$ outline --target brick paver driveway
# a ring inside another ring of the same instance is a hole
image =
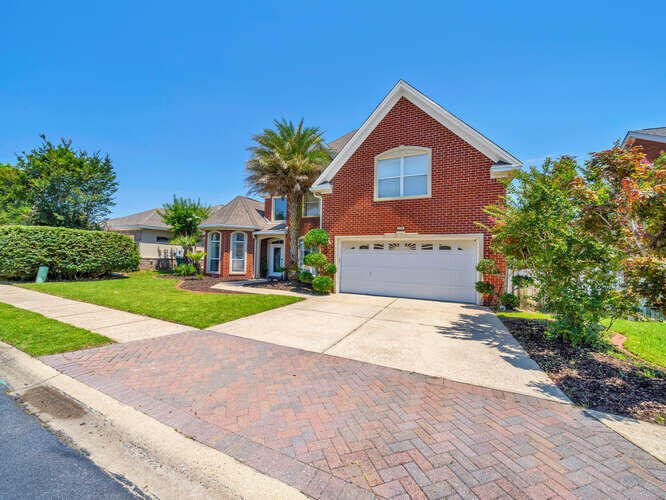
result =
[[[367,496],[429,498],[559,497],[614,498],[665,497],[666,466],[577,408],[551,401],[483,388],[355,361],[207,331],[197,331],[41,358],[48,364],[150,415],[188,435],[293,486],[314,498],[357,498]]]

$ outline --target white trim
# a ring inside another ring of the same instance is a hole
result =
[[[285,251],[285,241],[283,240],[268,241],[267,256],[267,265],[268,263],[267,276],[270,277],[282,277],[284,273],[274,273],[272,270],[274,266],[272,248],[275,246],[281,246],[281,258],[280,267],[284,267]]]
[[[405,146],[401,145],[388,150],[375,156],[374,161],[374,186],[373,201],[378,202],[397,200],[402,200],[428,198],[432,196],[431,182],[432,176],[432,149],[418,146]],[[405,157],[414,156],[422,156],[427,155],[427,190],[426,194],[409,196],[385,197],[378,197],[378,164],[381,160],[401,158],[400,173],[401,192],[402,191],[404,182],[403,167]]]
[[[230,236],[230,243],[229,266],[229,275],[242,275],[246,274],[247,270],[247,240],[248,236],[246,232],[240,231],[233,231]],[[236,234],[242,234],[244,239],[243,244],[243,265],[243,271],[232,271],[233,264],[233,260],[239,260],[237,259],[233,259],[233,247],[234,241],[233,236]]]
[[[221,259],[222,249],[221,245],[222,241],[222,234],[218,231],[207,232],[206,241],[207,262],[206,269],[206,273],[214,273],[221,274]],[[209,238],[214,234],[219,235],[219,254],[217,258],[212,260],[218,260],[218,271],[211,271],[210,268],[211,255],[210,248],[211,239]]]
[[[285,200],[285,203],[286,203],[286,198],[284,197],[271,197],[271,222],[275,222],[279,223],[282,222],[286,222],[287,213],[287,208],[286,204],[285,205],[285,219],[276,219],[274,218],[275,212],[275,200],[278,199]]]
[[[404,97],[476,149],[495,162],[503,162],[515,165],[518,167],[522,166],[522,162],[458,118],[453,115],[404,81],[400,80],[387,95],[339,153],[314,183],[315,191],[321,185],[331,181],[340,169],[398,101],[402,97]]]
[[[335,287],[336,291],[340,291],[340,282],[342,266],[340,260],[342,243],[350,241],[362,241],[371,240],[390,241],[398,239],[401,241],[408,240],[422,241],[423,240],[433,241],[442,240],[471,240],[476,242],[477,246],[477,263],[484,258],[484,237],[483,233],[452,234],[423,234],[413,233],[406,235],[386,233],[387,234],[374,235],[334,236],[334,261],[338,271],[335,277]],[[480,293],[476,292],[476,303],[481,306],[483,297]],[[481,281],[483,277],[482,273],[476,271],[477,281]]]
[[[322,183],[316,186],[312,186],[310,190],[311,192],[319,194],[328,194],[332,193],[332,184],[328,182],[322,182]]]
[[[629,131],[622,142],[622,146],[625,146],[630,137],[631,138],[645,140],[655,142],[666,143],[666,136],[660,136],[648,134],[646,133]]]
[[[511,164],[496,164],[491,166],[490,173],[490,178],[493,179],[510,177],[516,172],[520,170],[520,166],[515,165]]]
[[[274,230],[256,231],[252,234],[257,235],[285,235],[286,233],[286,229],[282,229],[284,230]]]

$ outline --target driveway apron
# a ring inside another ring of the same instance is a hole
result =
[[[177,429],[181,432],[293,486],[313,498],[348,498],[409,496],[413,498],[439,498],[451,495],[465,498],[526,497],[663,498],[666,493],[666,466],[576,407],[550,400],[511,393],[210,331],[196,331],[44,357],[45,363]]]

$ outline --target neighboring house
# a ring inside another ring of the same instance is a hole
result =
[[[641,146],[649,162],[654,162],[658,157],[666,151],[666,127],[658,127],[656,128],[649,128],[629,131],[626,135],[622,143],[623,146]]]
[[[172,268],[178,256],[182,256],[182,250],[180,246],[170,244],[173,234],[157,212],[160,209],[152,209],[127,216],[106,220],[103,225],[106,230],[122,233],[132,237],[138,246],[141,259],[140,269],[167,269]]]
[[[330,143],[337,156],[316,181],[303,206],[301,236],[312,228],[321,227],[329,233],[332,244],[324,250],[338,268],[336,287],[338,291],[481,303],[473,284],[482,277],[474,268],[481,258],[495,258],[504,270],[503,258],[491,252],[489,234],[475,223],[491,224],[482,207],[499,202],[506,189],[499,179],[522,167],[520,161],[405,82],[400,80],[360,128]],[[282,267],[288,266],[284,199],[267,197],[262,204],[244,197],[238,197],[200,226],[206,231],[206,273],[223,277],[282,276]],[[301,262],[305,252],[301,248],[299,254]]]

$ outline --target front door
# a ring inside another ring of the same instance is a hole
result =
[[[268,275],[272,277],[281,277],[283,274],[282,268],[284,267],[284,244],[281,242],[274,242],[269,245],[268,260]]]

